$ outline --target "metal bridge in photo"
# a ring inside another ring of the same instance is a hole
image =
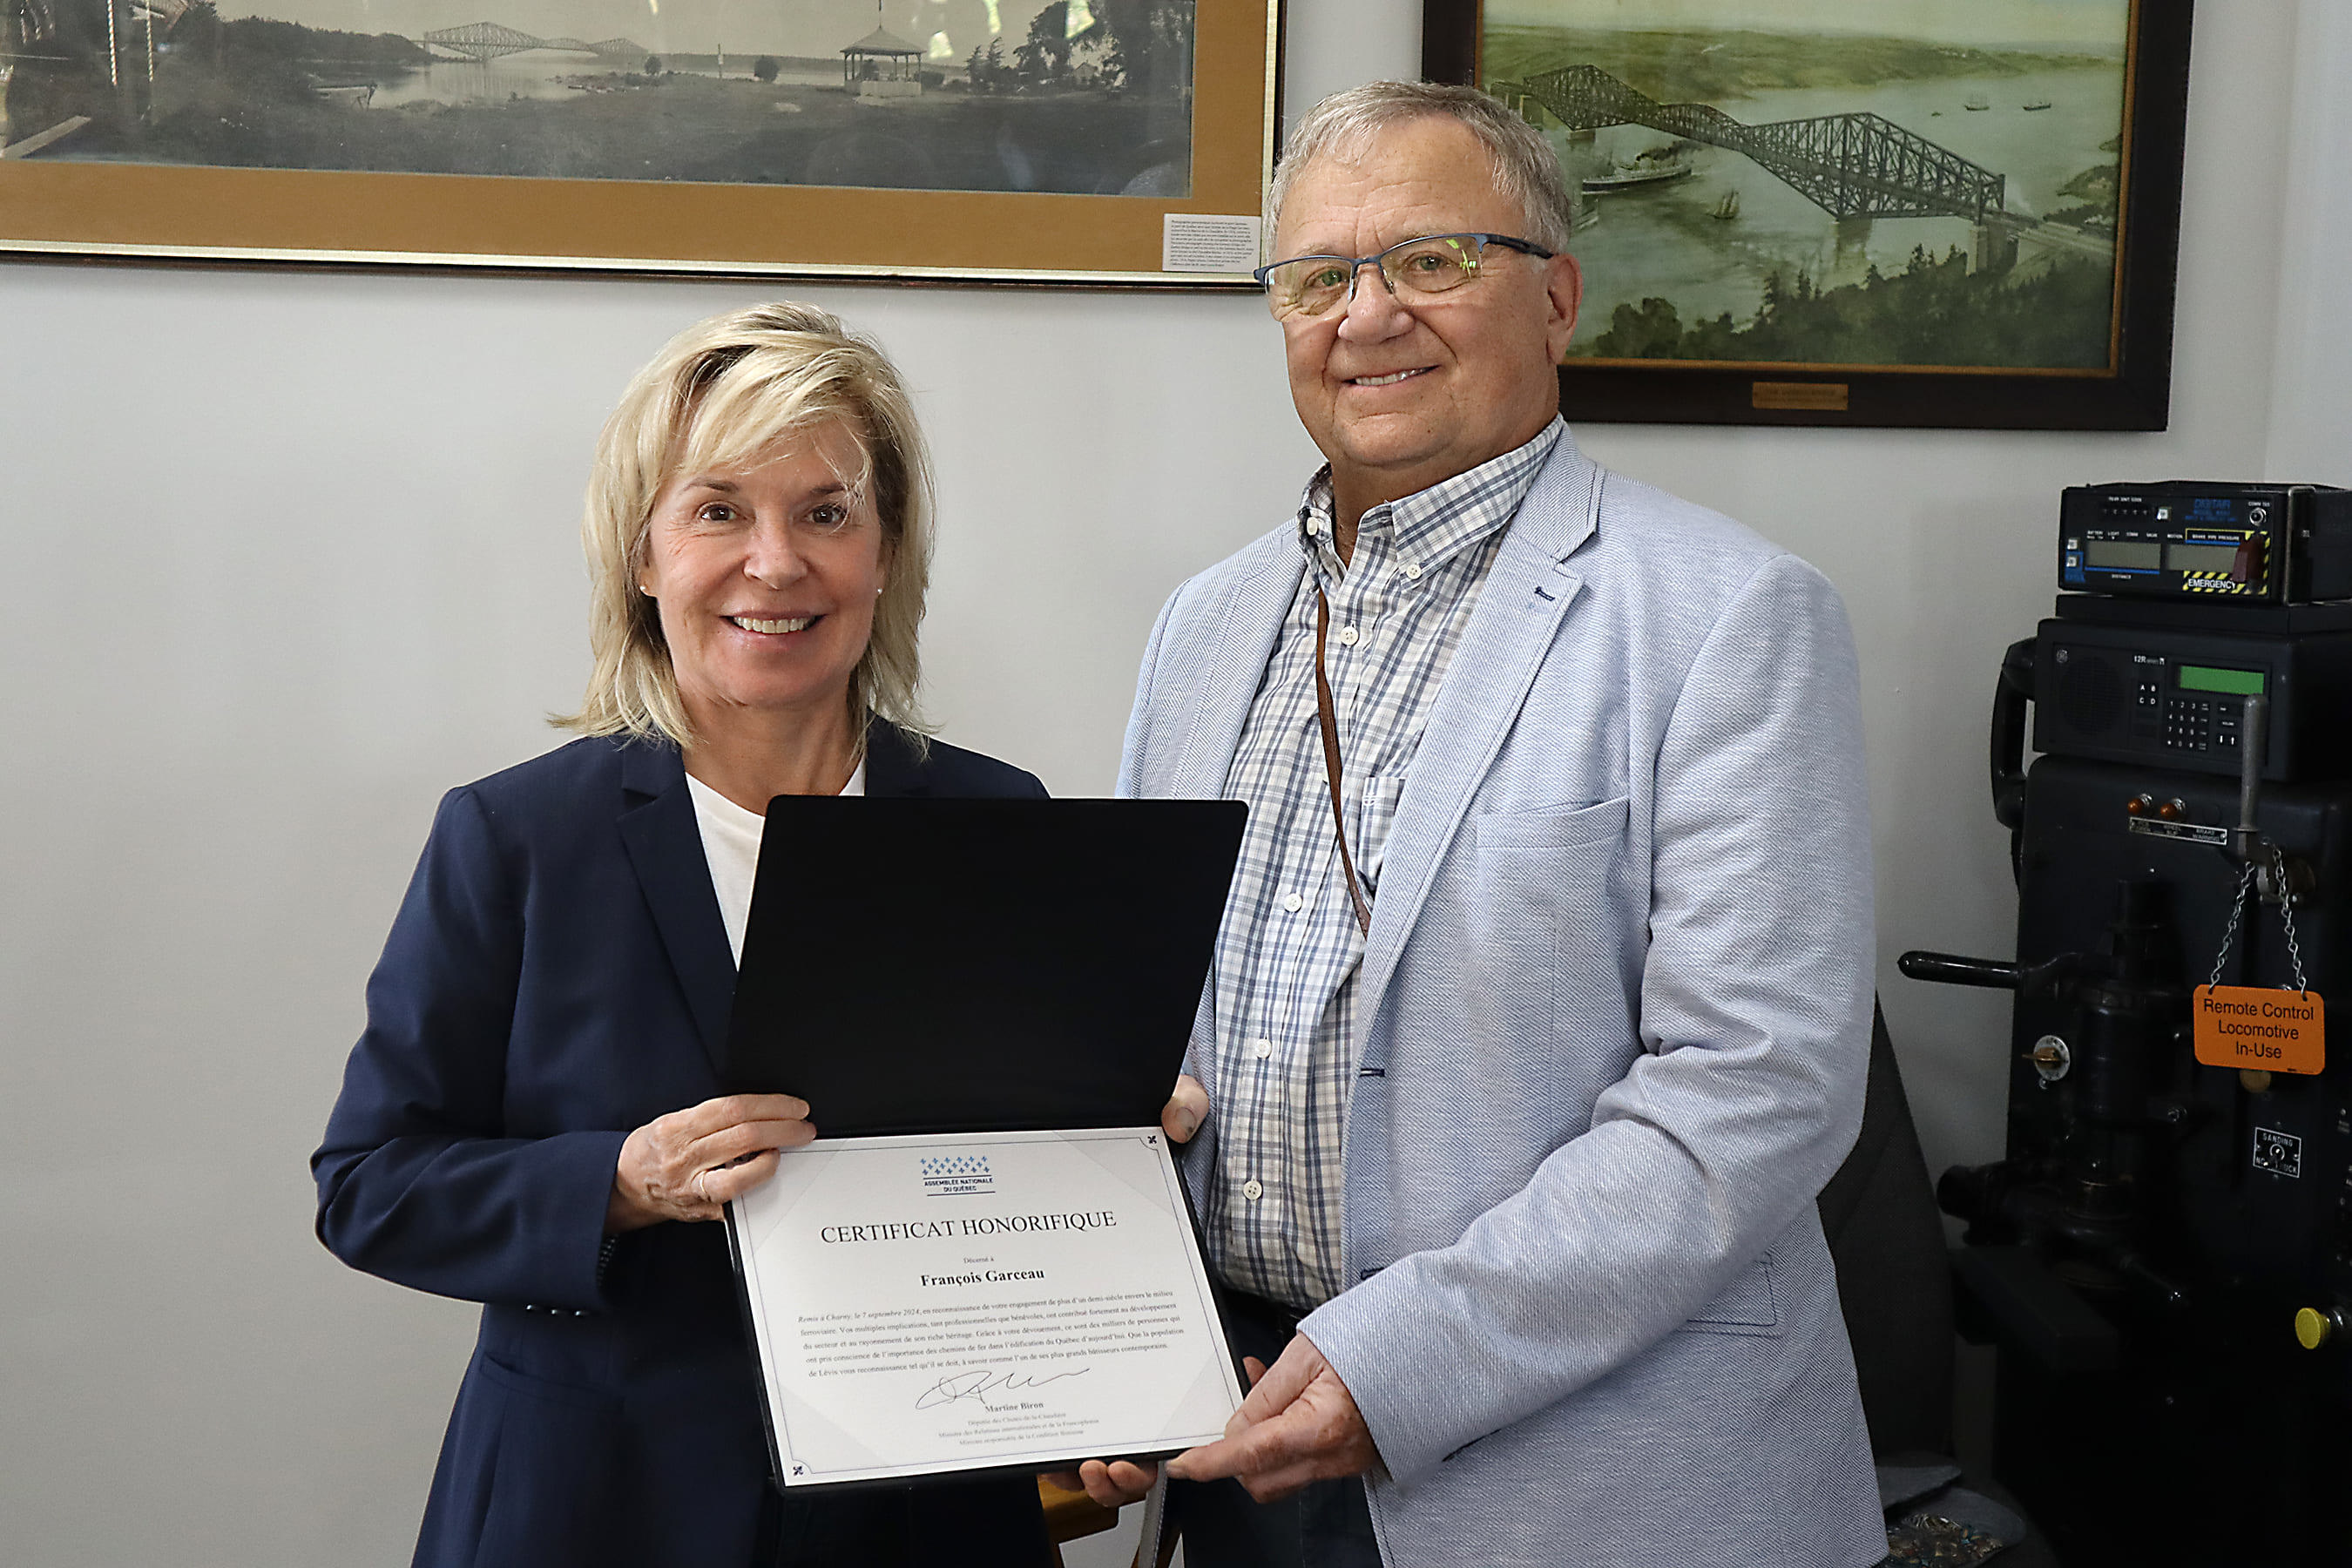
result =
[[[570,38],[543,39],[496,23],[483,21],[423,34],[415,40],[431,48],[440,49],[479,62],[529,50],[546,48],[593,54],[603,54],[602,47]]]
[[[1578,65],[1491,86],[1489,93],[1526,113],[1526,100],[1539,104],[1565,127],[1580,131],[1631,123],[1740,153],[1840,219],[1950,216],[1982,224],[2018,223],[2004,211],[2005,178],[1874,113],[1861,112],[1748,125],[1703,103],[1661,103],[1594,66]]]

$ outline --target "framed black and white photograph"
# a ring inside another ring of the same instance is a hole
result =
[[[1246,283],[1272,144],[1277,5],[1269,0],[0,0],[0,248],[249,260],[291,259],[1150,284]]]
[[[1659,421],[2144,429],[2166,425],[2189,48],[2189,0],[1427,0],[1424,71],[1433,79],[1472,82],[1524,115],[1553,145],[1578,204],[1576,249],[1587,285],[1581,319],[1560,379],[1570,418]]]

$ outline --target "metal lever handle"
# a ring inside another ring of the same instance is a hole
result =
[[[2244,697],[2241,735],[2239,821],[2232,836],[2232,851],[2242,865],[2257,860],[2262,838],[2256,824],[2266,740],[2267,699],[2260,693],[2249,693]]]
[[[2013,990],[2030,995],[2043,994],[2070,981],[2080,972],[2083,955],[2074,952],[2062,953],[2034,964],[2023,964],[1914,950],[1898,956],[1898,971],[1910,979],[1979,987]]]
[[[1923,951],[1912,951],[1898,956],[1898,969],[1905,976],[1916,980],[1988,988],[2017,990],[2024,975],[2022,965]]]

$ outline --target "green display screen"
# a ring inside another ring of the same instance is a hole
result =
[[[2179,688],[2188,690],[2245,695],[2260,695],[2265,691],[2266,679],[2263,672],[2182,665],[2178,668]]]

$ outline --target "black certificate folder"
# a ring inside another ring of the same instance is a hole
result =
[[[727,1061],[729,1087],[738,1092],[790,1092],[808,1101],[822,1137],[1154,1126],[1178,1070],[1196,1016],[1239,849],[1247,808],[1234,801],[1005,800],[781,796],[771,803],[734,1000]]]

